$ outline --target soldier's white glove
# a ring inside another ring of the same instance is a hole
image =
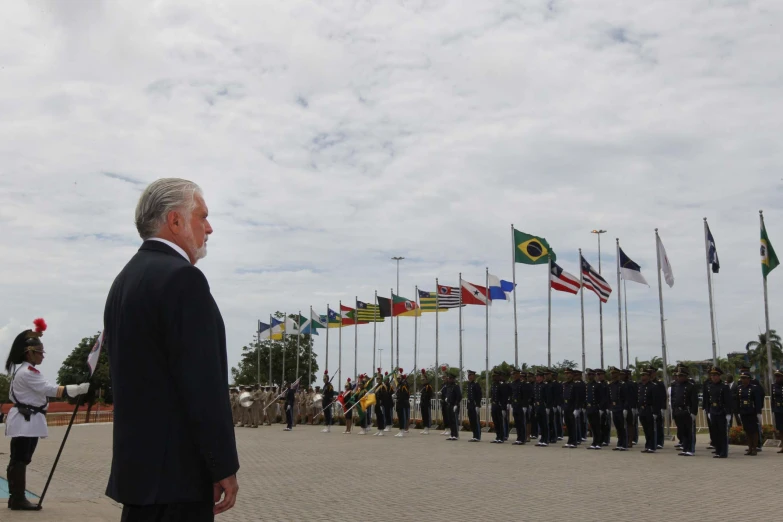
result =
[[[634,415],[638,415],[638,410],[639,409],[635,408],[633,409],[632,410],[632,411]]]
[[[599,410],[599,417],[603,417],[605,413],[603,410]]]
[[[286,406],[286,411],[289,411],[291,408],[291,406],[289,405]]]
[[[527,413],[528,408],[527,407],[523,407],[522,409],[524,414],[528,414]]]
[[[75,398],[81,395],[85,394],[89,391],[90,383],[83,383],[78,385],[66,385],[65,390],[69,398]]]
[[[546,414],[549,415],[550,411],[550,409],[549,408],[545,408]]]
[[[656,420],[657,420],[658,416],[659,415],[653,414],[653,419]]]
[[[623,412],[623,416],[624,418],[627,417],[628,411],[624,409]]]
[[[458,410],[458,406],[454,406],[453,409],[454,412],[456,413]]]
[[[573,413],[574,417],[577,418],[579,417],[579,410],[575,410]]]
[[[694,421],[695,423],[696,419],[696,415],[695,414],[691,414],[692,421]]]
[[[728,414],[725,416],[727,423],[731,421],[732,414]]]
[[[758,414],[757,417],[760,428],[761,427],[763,422],[761,414]],[[728,416],[729,420],[731,416]]]

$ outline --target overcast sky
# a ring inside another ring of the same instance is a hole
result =
[[[605,365],[619,365],[615,254],[615,237],[652,285],[627,284],[631,359],[661,355],[654,230],[657,226],[674,270],[676,285],[663,291],[670,359],[707,359],[711,348],[702,217],[708,217],[722,263],[715,285],[720,354],[740,350],[764,328],[758,210],[764,209],[770,238],[783,256],[783,153],[779,142],[783,131],[783,4],[777,0],[545,1],[347,1],[141,2],[49,1],[5,1],[0,9],[0,327],[0,346],[4,355],[15,335],[40,315],[48,319],[46,375],[53,379],[60,364],[81,338],[101,330],[105,298],[113,279],[141,244],[133,224],[134,207],[144,186],[159,177],[185,177],[203,186],[213,228],[208,257],[199,263],[225,318],[231,366],[254,335],[256,320],[276,311],[324,310],[389,292],[396,284],[393,256],[400,256],[400,294],[413,298],[415,286],[434,291],[435,281],[456,286],[460,271],[467,281],[482,285],[485,267],[504,280],[512,277],[510,226],[548,238],[564,270],[578,275],[578,247],[596,267],[599,263],[594,228],[604,228],[601,267],[614,292],[604,309]],[[517,265],[520,362],[547,362],[547,267]],[[579,298],[552,292],[552,360],[581,360]],[[498,302],[490,309],[490,364],[515,360],[512,303]],[[485,366],[484,308],[475,306],[464,310],[464,366],[478,371]],[[584,294],[587,366],[600,365],[597,296]],[[458,365],[458,312],[440,315],[440,360]],[[419,322],[419,367],[435,363],[435,317],[428,313]],[[783,311],[783,267],[768,278],[772,328]],[[372,371],[373,326],[358,327],[359,372]],[[400,366],[413,367],[414,319],[401,319]],[[343,330],[343,376],[353,373],[353,328]],[[389,322],[378,326],[377,343],[389,368]],[[337,330],[330,331],[330,369],[337,370]],[[320,336],[315,348],[323,368],[326,337]]]

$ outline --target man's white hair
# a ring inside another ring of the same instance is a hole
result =
[[[135,213],[135,224],[140,236],[144,240],[155,237],[166,222],[168,214],[172,211],[179,211],[188,220],[196,205],[195,196],[198,195],[202,196],[201,188],[192,181],[176,178],[161,178],[150,184],[143,192],[138,202]]]

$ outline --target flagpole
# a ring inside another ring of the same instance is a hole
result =
[[[260,344],[260,333],[261,335],[260,326],[260,320],[259,320],[257,336],[257,344],[256,348],[257,354],[257,383],[261,384],[260,383],[260,353],[261,349]],[[271,329],[271,323],[269,328]],[[271,330],[270,332],[271,335]]]
[[[299,370],[300,364],[300,350],[301,328],[301,321],[302,317],[301,314],[301,310],[299,310],[297,320],[297,347],[296,370],[296,377],[299,378],[300,376]]]
[[[437,394],[439,390],[438,385],[439,359],[439,290],[439,281],[437,277],[435,278],[436,286],[435,285],[436,293],[436,314],[435,319],[436,323],[435,334],[435,368],[434,372],[435,378],[435,393]]]
[[[285,311],[284,313],[283,330],[283,334],[282,338],[283,342],[282,353],[282,366],[281,387],[285,382],[285,361],[286,357],[285,356],[286,347],[287,325],[287,314]]]
[[[358,301],[358,296],[355,296],[354,303],[354,313],[355,347],[355,356],[354,379],[358,381],[358,309],[357,305]]]
[[[583,371],[586,367],[585,344],[584,312],[584,297],[583,293],[584,289],[583,282],[583,272],[582,268],[583,264],[582,251],[580,247],[579,251],[580,259],[580,267],[579,271],[580,275],[580,297],[581,319],[581,337],[582,359],[582,364],[581,368]],[[600,297],[599,300],[600,303]]]
[[[599,329],[600,351],[601,368],[604,368],[604,346],[603,323],[603,301],[599,299]],[[601,234],[606,233],[606,230],[602,229],[595,229],[590,232],[597,235],[599,275],[602,275],[601,242],[600,240]]]
[[[485,389],[486,397],[489,397],[489,305],[490,307],[489,292],[488,267],[486,267],[485,278],[486,299],[485,314],[485,322],[486,320],[485,329]]]
[[[660,241],[657,228],[655,229],[656,245],[657,269],[660,315],[661,326],[662,344],[663,377],[664,383],[668,389],[667,363],[666,340],[664,313],[662,287],[661,267],[660,245],[659,247]]]
[[[514,225],[511,224],[512,254],[512,272],[513,294],[514,331],[514,338],[515,360],[515,368],[519,368],[518,345],[518,332],[517,313],[516,290],[516,279],[515,275],[516,257],[516,246],[514,236]]]
[[[459,319],[459,383],[461,387],[462,381],[463,352],[463,343],[462,320],[462,278],[460,272],[459,277],[459,292],[460,296]]]
[[[376,343],[377,325],[377,321],[379,314],[377,299],[377,291],[376,289],[374,299],[375,299],[374,303],[375,307],[374,310],[374,317],[375,321],[373,323],[373,361],[372,368],[376,370],[376,349],[377,351]]]
[[[704,230],[705,248],[708,291],[710,320],[712,345],[713,362],[713,366],[717,366],[717,353],[716,336],[714,316],[713,291],[711,270],[710,247],[708,239],[708,233],[709,229],[706,216],[703,218]]]
[[[768,301],[767,276],[762,273],[764,275],[763,280],[764,304],[765,314],[765,334],[768,364],[768,381],[770,388],[774,381],[773,372],[772,349],[771,351],[770,334],[769,311]],[[765,231],[765,227],[763,215],[763,210],[759,211],[761,230]],[[767,257],[769,257],[769,247],[767,247]]]
[[[395,371],[399,366],[395,366],[394,361],[394,307],[393,299],[394,293],[393,289],[390,289],[390,301],[389,299],[391,309],[390,326],[390,372]]]
[[[342,358],[342,305],[340,299],[339,303],[340,325],[338,335],[338,379],[342,388],[343,382],[341,378]],[[328,309],[327,311],[327,321],[328,319]]]
[[[619,238],[616,238],[616,254],[617,276],[618,307],[618,321],[619,343],[620,359],[622,368],[622,359],[623,337],[622,314],[621,289],[620,291],[621,283],[620,260],[620,255]],[[601,358],[601,367],[603,368],[604,364],[603,355],[603,351],[602,349]]]
[[[330,308],[328,303],[327,303],[326,326],[326,338],[325,361],[325,369],[328,373],[329,353],[329,328],[330,330],[329,321],[329,312]]]
[[[628,314],[627,311],[627,292],[626,281],[624,278],[622,282],[623,285],[622,294],[624,310],[624,315],[625,337],[626,341],[625,345],[626,351],[626,369],[630,363],[629,342]],[[620,297],[620,293],[618,288],[618,298]]]
[[[418,345],[417,341],[418,327],[418,315],[414,315],[414,363],[413,368],[418,370],[418,362],[417,355]],[[416,309],[419,309],[418,285],[415,286],[415,291]],[[413,386],[414,398],[416,395],[417,388],[416,381],[416,375],[417,374],[413,373]],[[415,407],[414,410],[414,421],[416,420],[415,415]]]
[[[310,324],[310,334],[308,354],[308,378],[307,380],[309,389],[311,385],[312,367],[312,349],[314,341],[313,332],[315,329],[313,325],[313,319],[312,321],[313,311],[312,306],[310,306],[310,314],[309,318]]]
[[[273,333],[272,320],[272,316],[270,313],[270,334],[269,357],[269,386],[273,386],[272,363],[272,349],[273,345],[272,338]]]
[[[551,367],[551,311],[551,284],[552,262],[550,253],[548,256],[548,272],[547,276],[548,298],[548,362],[547,366]]]

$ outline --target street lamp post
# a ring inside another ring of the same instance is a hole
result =
[[[601,368],[604,368],[604,351],[603,328],[602,303],[599,298],[599,328],[600,350],[600,360]],[[601,244],[600,240],[601,234],[608,232],[602,229],[595,229],[590,232],[597,235],[598,243],[598,254],[599,276],[602,270],[601,255]],[[618,290],[618,296],[619,294],[619,288]]]
[[[396,292],[399,297],[399,269],[400,261],[406,258],[400,256],[396,256],[391,258],[391,259],[396,261]],[[396,319],[396,365],[395,363],[396,368],[399,368],[399,316]],[[392,304],[392,311],[393,309],[393,302]]]

